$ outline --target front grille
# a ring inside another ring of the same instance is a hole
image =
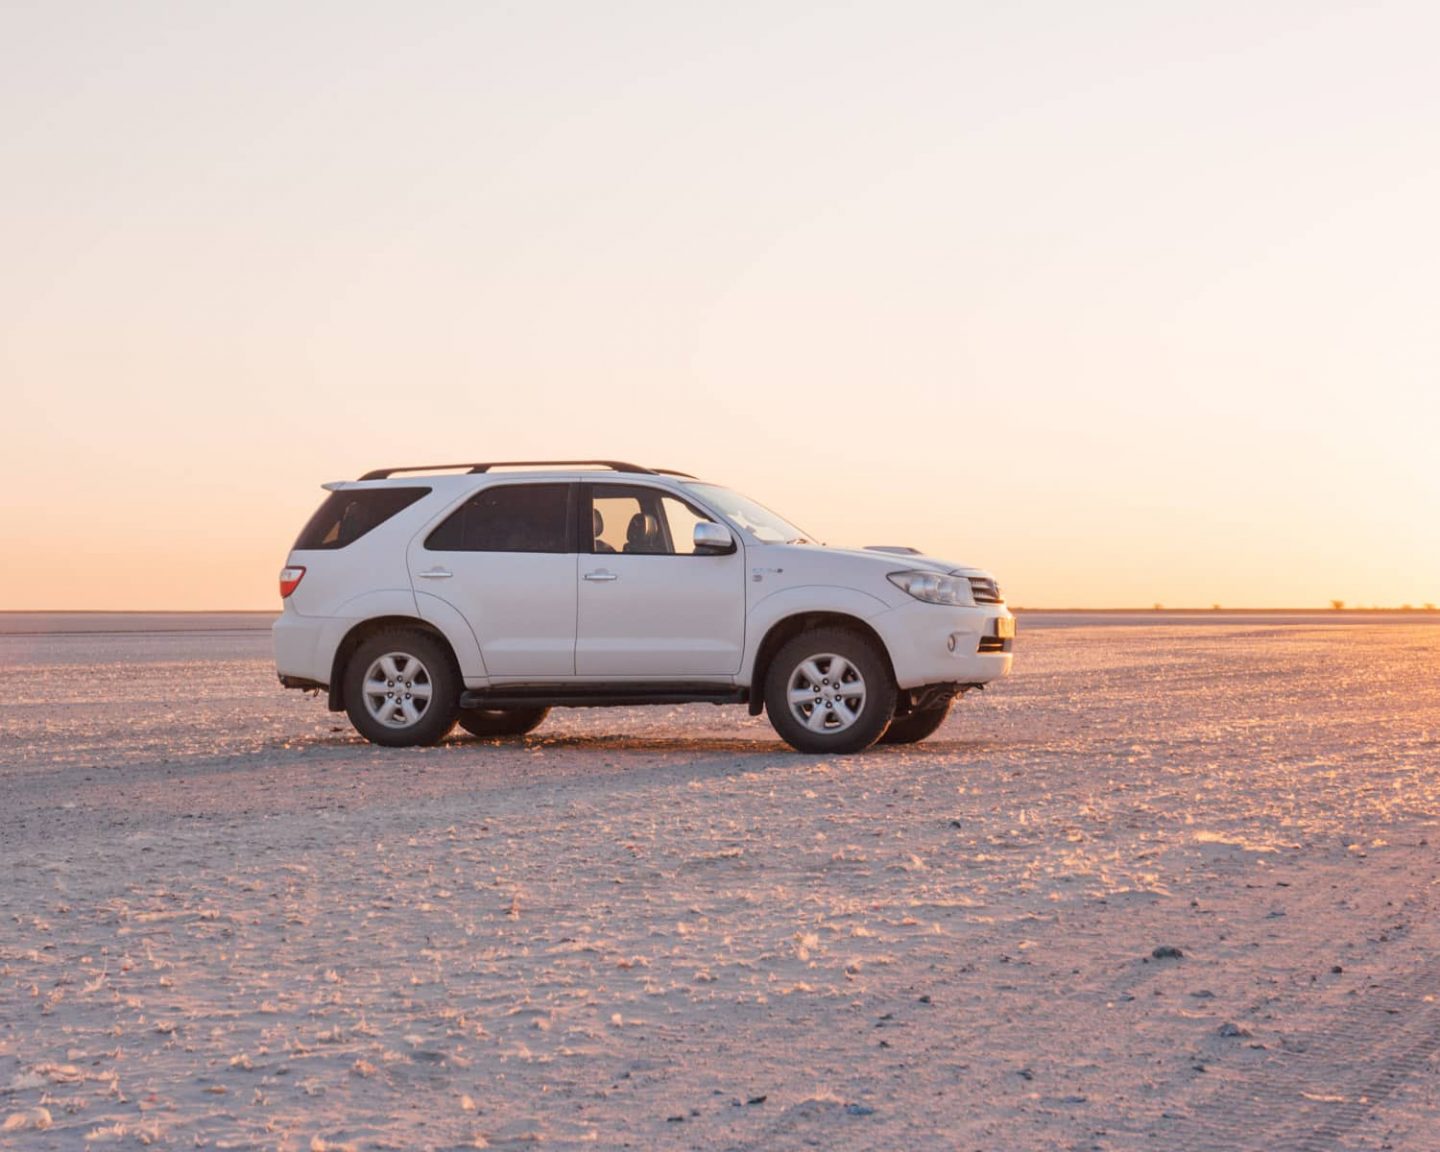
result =
[[[971,586],[973,598],[977,604],[998,604],[1004,602],[999,586],[994,579],[980,576],[972,576],[968,578]]]

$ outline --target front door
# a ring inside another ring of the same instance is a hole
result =
[[[693,543],[694,524],[712,518],[667,490],[642,485],[595,483],[583,486],[578,519],[592,528],[580,545],[575,658],[576,674],[596,678],[676,678],[738,674],[744,643],[744,555],[738,546],[728,554],[697,552]]]
[[[428,594],[447,601],[464,616],[475,633],[489,677],[569,677],[575,673],[576,598],[575,507],[578,493],[575,484],[559,481],[489,485],[483,488],[432,531],[411,543],[409,561],[412,583],[421,600]]]

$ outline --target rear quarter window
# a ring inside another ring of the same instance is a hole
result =
[[[340,490],[331,493],[314,514],[301,532],[294,545],[294,550],[334,550],[343,548],[357,540],[430,492],[428,487],[394,487],[368,490]]]
[[[524,553],[565,553],[574,551],[574,535],[571,525],[573,485],[566,483],[504,485],[484,488],[430,533],[424,547],[432,551],[505,552]]]

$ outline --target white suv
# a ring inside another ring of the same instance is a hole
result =
[[[273,628],[278,674],[285,687],[328,690],[330,709],[346,711],[358,732],[380,745],[403,746],[438,742],[456,723],[480,736],[519,735],[534,729],[552,707],[695,702],[747,704],[753,715],[766,708],[776,732],[794,748],[811,753],[853,753],[876,742],[911,743],[938,729],[955,698],[1009,672],[1015,623],[990,575],[894,547],[845,550],[814,544],[800,529],[742,495],[684,474],[605,460],[383,469],[324,486],[331,493],[301,532],[279,581],[285,609]]]

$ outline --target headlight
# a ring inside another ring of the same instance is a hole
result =
[[[954,577],[930,571],[904,571],[889,574],[888,579],[911,596],[926,603],[968,607],[974,605],[970,583],[967,579]]]

